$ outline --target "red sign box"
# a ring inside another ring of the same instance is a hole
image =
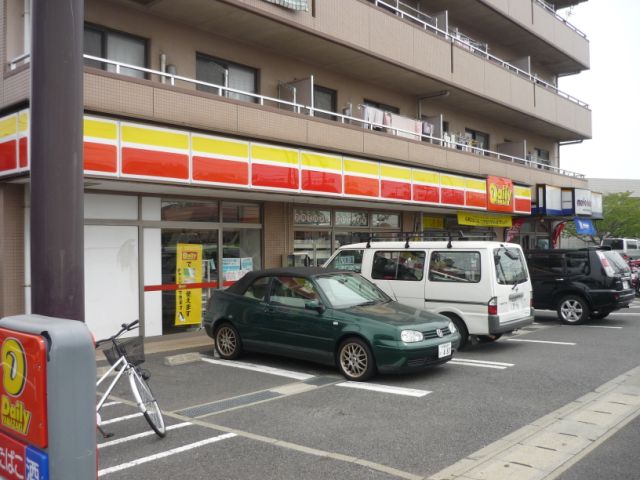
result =
[[[33,445],[43,449],[47,447],[48,439],[47,425],[46,354],[46,342],[41,336],[0,328],[0,363],[1,367],[0,396],[0,430],[23,443]]]
[[[508,212],[513,212],[514,198],[514,193],[513,182],[509,179],[500,177],[490,176],[487,179],[487,208],[489,211]]]

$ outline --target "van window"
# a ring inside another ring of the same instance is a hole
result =
[[[341,250],[325,267],[340,270],[345,270],[360,273],[362,264],[363,254],[363,250]]]
[[[527,256],[528,265],[532,275],[555,275],[564,273],[564,260],[562,254],[556,254],[547,253],[543,254],[532,254]]]
[[[432,253],[429,268],[429,280],[439,282],[453,282],[476,283],[480,281],[481,275],[480,252],[465,252],[437,251]]]
[[[527,269],[520,250],[516,248],[502,247],[494,250],[494,260],[498,284],[507,285],[514,285],[525,282],[528,278]]]
[[[374,256],[371,277],[375,279],[413,281],[420,281],[423,277],[424,265],[426,256],[424,251],[377,251]]]
[[[627,241],[627,249],[638,249],[638,243],[634,240],[631,240]]]
[[[623,239],[607,239],[603,240],[602,245],[611,247],[611,249],[616,250],[624,250],[624,243]]]

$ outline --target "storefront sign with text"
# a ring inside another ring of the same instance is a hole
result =
[[[512,212],[513,210],[514,193],[513,182],[509,179],[500,177],[490,176],[487,179],[487,187],[488,201],[487,206],[489,211],[497,211]]]
[[[202,282],[202,266],[203,254],[202,245],[198,244],[186,244],[178,243],[176,249],[176,283],[179,285],[186,285]],[[176,292],[176,308],[175,325],[179,326],[182,325],[200,324],[202,317],[202,288],[179,288]]]
[[[495,227],[510,228],[512,225],[512,217],[508,216],[463,212],[458,212],[458,224],[463,225],[483,227]]]

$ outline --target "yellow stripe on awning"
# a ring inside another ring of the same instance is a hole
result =
[[[13,114],[0,119],[0,137],[6,137],[11,135],[15,135],[17,132],[17,125],[16,116],[17,115]]]
[[[487,186],[486,185],[486,181],[482,180],[474,179],[466,179],[466,187],[470,189],[486,191]]]
[[[411,180],[411,169],[407,168],[385,165],[380,166],[381,171],[380,172],[381,176],[395,179],[403,181],[410,182]]]
[[[242,158],[243,159],[248,159],[249,153],[249,143],[233,142],[215,138],[192,135],[192,150],[196,153],[204,153],[214,155],[222,155]]]
[[[516,197],[527,198],[531,199],[531,188],[527,187],[514,186],[514,193]]]
[[[439,173],[422,170],[412,170],[413,182],[418,182],[436,185],[440,184],[440,175]]]
[[[163,147],[177,149],[188,150],[189,146],[189,135],[185,133],[181,132],[166,130],[160,130],[134,126],[130,125],[122,125],[121,130],[123,142],[134,143],[156,147]]]
[[[29,127],[29,111],[23,111],[18,113],[18,132],[22,133],[27,131]]]
[[[117,140],[117,125],[115,122],[105,121],[89,118],[84,118],[84,136],[109,140]]]
[[[467,179],[460,177],[453,176],[449,175],[441,174],[440,179],[441,185],[444,187],[452,187],[465,188]]]
[[[350,159],[344,159],[344,168],[345,174],[361,174],[377,176],[379,175],[379,164],[368,162],[359,161]]]
[[[299,156],[298,151],[274,147],[258,145],[251,145],[251,158],[254,159],[272,162],[285,163],[293,165],[297,165]]]
[[[303,152],[301,158],[302,165],[307,167],[318,168],[330,169],[335,170],[342,170],[342,159],[339,157],[320,155],[311,153]]]

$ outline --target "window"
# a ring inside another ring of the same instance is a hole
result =
[[[378,102],[372,100],[364,99],[364,105],[372,107],[389,112],[393,113],[398,114],[400,113],[400,109],[397,107]]]
[[[223,202],[222,206],[223,222],[228,223],[261,223],[260,205],[256,204],[245,204],[239,203]]]
[[[170,221],[208,222],[218,222],[218,202],[210,202],[173,200],[163,200],[161,206],[161,220]]]
[[[257,93],[257,70],[253,68],[218,59],[201,54],[196,54],[196,79],[201,81],[250,93]],[[221,93],[226,97],[248,102],[257,102],[256,98],[248,95],[229,91]],[[216,94],[220,93],[219,89],[203,85],[197,85],[198,90]]]
[[[472,146],[486,150],[489,150],[490,146],[489,139],[489,134],[466,128],[465,132],[468,138],[472,139]]]
[[[325,268],[350,271],[358,273],[361,273],[361,269],[363,257],[363,250],[343,250],[338,253]]]
[[[436,282],[453,282],[476,283],[480,281],[481,275],[480,252],[462,252],[438,251],[432,253],[429,268],[429,280]]]
[[[550,154],[548,150],[541,149],[537,148],[534,148],[534,153],[535,155],[534,160],[539,164],[543,164],[538,166],[538,168],[544,168],[542,165],[546,165],[550,165]]]
[[[86,25],[84,29],[84,53],[94,56],[145,68],[147,65],[147,42],[145,39],[128,34],[109,30],[99,27]],[[106,70],[112,72],[116,72],[116,67],[113,65],[91,60],[85,60],[85,65]],[[128,68],[121,68],[120,74],[140,78],[145,78],[146,74],[141,71]]]
[[[527,257],[528,266],[532,275],[555,275],[564,273],[564,260],[561,254],[547,254],[541,255],[537,254],[533,254]]]
[[[421,251],[380,251],[375,253],[373,261],[372,272],[372,278],[377,279],[411,281],[418,281],[422,280],[425,260],[425,252]]]
[[[397,214],[389,214],[373,213],[372,216],[372,226],[375,228],[400,228],[400,216]]]
[[[503,285],[516,285],[525,282],[528,277],[524,259],[522,257],[519,249],[502,247],[498,249],[494,250],[494,261],[496,272],[497,283]]]
[[[255,299],[261,301],[265,301],[267,296],[268,289],[270,280],[271,277],[262,277],[255,280],[247,289],[242,296],[249,298]]]
[[[313,106],[318,109],[328,111],[335,112],[337,108],[337,94],[336,90],[314,85],[314,91]],[[319,112],[314,112],[314,116],[330,120],[336,120],[336,117],[327,113]]]
[[[316,301],[320,299],[315,287],[309,279],[297,277],[286,277],[282,276],[274,278],[272,290],[272,294],[270,298],[271,303],[275,303],[291,307],[304,308],[307,302]]]
[[[361,211],[335,211],[335,226],[342,226],[367,227],[369,223],[368,220],[368,213]]]

